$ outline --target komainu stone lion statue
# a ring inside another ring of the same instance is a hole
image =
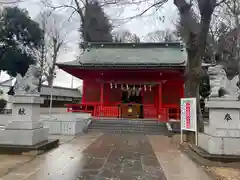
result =
[[[14,87],[14,94],[17,95],[39,95],[38,89],[39,79],[41,75],[41,72],[39,68],[33,65],[30,65],[24,77],[23,77],[19,74],[17,74],[16,81]]]
[[[210,81],[211,92],[209,97],[211,98],[215,98],[220,97],[237,99],[238,97],[238,88],[237,86],[238,78],[236,77],[231,80],[228,80],[226,73],[222,65],[217,65],[215,66],[209,67],[208,70],[207,74],[209,75]]]

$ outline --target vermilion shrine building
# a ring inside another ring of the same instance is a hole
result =
[[[131,43],[91,43],[79,59],[75,61],[58,64],[59,68],[76,77],[83,80],[82,104],[72,104],[68,105],[68,111],[77,112],[91,112],[94,118],[104,117],[107,118],[134,118],[157,119],[161,121],[167,121],[171,119],[180,119],[180,99],[184,93],[184,70],[187,59],[187,54],[181,43],[141,43],[137,44]]]

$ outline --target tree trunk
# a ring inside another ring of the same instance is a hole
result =
[[[41,92],[42,82],[43,73],[44,63],[45,57],[44,59],[45,55],[44,57],[45,53],[45,49],[44,45],[45,47],[44,40],[43,38],[43,43],[41,48],[41,52],[40,67],[41,75],[40,76],[38,86],[38,92]]]
[[[187,49],[188,57],[188,61],[185,72],[185,97],[190,98],[196,98],[197,104],[197,122],[199,128],[201,114],[200,105],[199,89],[200,77],[201,64],[199,59],[198,56],[198,48],[196,45],[197,35],[190,33],[188,40]],[[187,139],[187,141],[191,143],[195,143],[195,133],[193,132],[188,132]],[[199,116],[200,114],[200,118]]]
[[[201,112],[200,103],[199,86],[201,75],[201,68],[202,58],[206,48],[208,33],[210,25],[211,19],[212,14],[215,7],[214,3],[207,0],[202,1],[199,6],[201,17],[200,28],[197,30],[190,25],[193,23],[189,22],[193,19],[189,18],[192,16],[191,11],[191,5],[184,0],[174,0],[174,3],[177,7],[180,13],[181,24],[187,32],[188,37],[187,42],[188,63],[187,64],[185,74],[185,97],[195,97],[197,101],[197,124],[198,130],[202,130],[203,124],[202,114]],[[195,139],[195,135],[193,133],[189,133],[187,138],[190,143],[194,143]]]
[[[52,86],[53,84],[53,76],[48,76],[50,77],[47,77],[48,86]]]

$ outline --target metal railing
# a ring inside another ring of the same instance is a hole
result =
[[[102,117],[121,118],[121,111],[119,106],[118,105],[110,106],[102,105],[102,106],[96,103],[86,104],[67,104],[67,112],[73,112],[91,113],[93,117],[100,118],[98,117]],[[179,120],[180,120],[180,108],[178,107],[174,107],[162,108],[158,110],[157,109],[154,105],[143,105],[143,114],[144,118],[149,119],[157,119],[160,121],[168,121],[172,119]]]

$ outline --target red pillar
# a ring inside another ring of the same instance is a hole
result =
[[[84,104],[86,100],[85,99],[86,85],[86,80],[83,80],[82,94],[82,104]]]
[[[102,114],[102,108],[103,110],[102,106],[103,108],[104,96],[104,83],[101,83],[100,97],[100,117]]]
[[[158,86],[158,91],[159,95],[158,93],[159,97],[158,95],[159,99],[159,109],[163,107],[162,102],[162,84],[161,82]]]
[[[164,115],[165,117],[165,114],[163,114],[162,107],[163,107],[162,100],[162,84],[161,81],[158,85],[158,116],[161,115],[161,119],[165,119]]]

